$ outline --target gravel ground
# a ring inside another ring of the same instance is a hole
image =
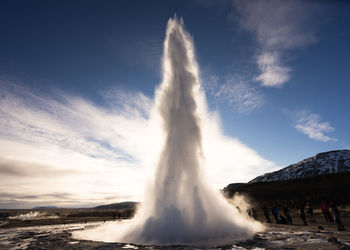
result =
[[[346,231],[338,232],[334,224],[322,224],[323,230],[318,229],[319,224],[312,224],[307,226],[295,225],[290,225],[268,224],[265,232],[258,233],[252,238],[233,243],[232,242],[221,246],[153,246],[146,246],[123,243],[107,243],[72,239],[71,231],[94,227],[104,222],[96,222],[94,223],[80,223],[61,225],[54,225],[12,228],[0,229],[0,249],[199,249],[203,248],[218,249],[350,249],[350,232]]]
[[[316,210],[316,218],[319,223],[310,223],[305,227],[296,212],[292,213],[294,225],[284,225],[272,223],[266,224],[266,231],[257,234],[252,238],[236,242],[234,241],[218,246],[214,245],[208,246],[150,246],[122,243],[111,243],[73,239],[72,234],[73,231],[86,229],[95,227],[104,223],[105,218],[81,218],[77,220],[58,219],[25,221],[15,220],[8,220],[0,221],[0,249],[204,249],[295,249],[350,249],[350,224],[349,207],[342,208],[342,220],[347,231],[337,231],[337,227],[335,223],[325,222],[323,217],[320,211]],[[258,220],[263,221],[264,217],[261,211],[258,211]]]

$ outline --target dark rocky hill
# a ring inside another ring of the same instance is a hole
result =
[[[273,204],[288,204],[295,207],[302,203],[309,201],[317,205],[321,200],[330,201],[335,201],[345,204],[349,203],[350,199],[350,192],[348,192],[350,180],[350,150],[340,150],[321,153],[277,171],[259,176],[247,183],[234,183],[230,184],[223,189],[223,192],[226,197],[231,197],[236,193],[241,193],[249,197],[260,206],[270,206]]]
[[[133,209],[137,206],[138,202],[133,202],[129,201],[127,202],[123,202],[110,204],[106,205],[101,205],[93,208],[96,209]]]
[[[248,182],[250,183],[279,181],[296,179],[316,176],[337,173],[350,172],[350,150],[339,150],[335,151],[331,151],[317,154],[317,155],[306,159],[277,171],[265,174],[257,177]]]
[[[37,206],[32,209],[34,210],[43,210],[52,209],[56,209],[59,207],[55,206]]]

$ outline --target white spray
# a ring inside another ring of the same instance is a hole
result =
[[[200,89],[197,64],[195,58],[193,43],[189,35],[185,30],[183,22],[175,17],[168,22],[164,45],[163,66],[163,81],[156,94],[156,110],[161,118],[164,137],[164,142],[153,184],[146,195],[142,206],[133,220],[123,229],[113,230],[115,235],[107,241],[119,241],[146,244],[202,244],[233,240],[248,236],[255,232],[264,229],[261,224],[244,216],[234,207],[227,202],[217,191],[210,187],[201,169],[203,162],[201,132],[201,125],[198,105],[203,102],[204,98],[200,93]],[[104,240],[98,237],[87,237],[91,239]],[[105,227],[102,232],[107,230],[111,231],[111,227]],[[105,239],[106,234],[102,233]]]

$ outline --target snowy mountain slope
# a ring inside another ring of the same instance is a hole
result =
[[[255,178],[248,183],[263,182],[268,182],[286,180],[296,179],[315,176],[334,173],[350,172],[350,150],[338,150],[336,151],[331,151],[317,154],[316,156],[308,158],[295,164],[293,164],[280,170],[262,175]]]

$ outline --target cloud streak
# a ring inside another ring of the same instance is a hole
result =
[[[264,99],[262,94],[254,88],[242,82],[234,83],[229,81],[224,84],[220,86],[219,90],[216,95],[221,98],[222,98],[228,102],[230,106],[234,108],[237,112],[242,113],[249,113],[254,110],[260,107],[264,104]]]
[[[311,139],[318,141],[324,142],[337,141],[337,139],[325,135],[325,133],[331,132],[335,130],[328,122],[320,122],[321,118],[319,115],[310,113],[303,111],[298,114],[299,118],[294,128],[306,135]]]
[[[0,141],[1,173],[7,176],[6,180],[0,184],[0,190],[18,194],[25,193],[42,197],[41,202],[48,201],[46,197],[41,196],[42,190],[52,193],[62,192],[71,193],[74,198],[60,201],[63,205],[72,205],[76,200],[89,202],[93,201],[97,203],[107,202],[100,197],[117,194],[114,201],[120,200],[125,194],[129,194],[130,198],[139,199],[143,192],[143,188],[148,175],[146,166],[151,150],[147,143],[152,130],[149,125],[148,115],[141,107],[148,107],[152,105],[152,100],[139,93],[130,94],[128,101],[123,100],[124,106],[102,107],[79,97],[67,95],[58,91],[53,95],[30,89],[11,83],[2,81],[0,85],[1,90],[0,107]],[[115,94],[115,102],[119,102],[119,96]]]
[[[236,112],[244,114],[248,114],[264,105],[265,101],[264,95],[259,91],[244,80],[238,78],[232,75],[226,78],[225,83],[220,84],[221,79],[215,74],[208,75],[204,75],[204,87],[208,93],[210,93],[217,100],[221,102],[225,102],[227,104]]]
[[[256,39],[259,46],[257,52],[256,62],[261,74],[254,79],[260,82],[262,86],[271,87],[280,87],[290,80],[292,68],[286,65],[286,54],[291,51],[305,46],[315,42],[316,38],[313,28],[309,19],[311,15],[315,10],[312,12],[310,4],[302,1],[283,1],[273,0],[263,1],[255,0],[251,1],[235,0],[233,2],[240,15],[239,23],[242,28],[252,33]]]

